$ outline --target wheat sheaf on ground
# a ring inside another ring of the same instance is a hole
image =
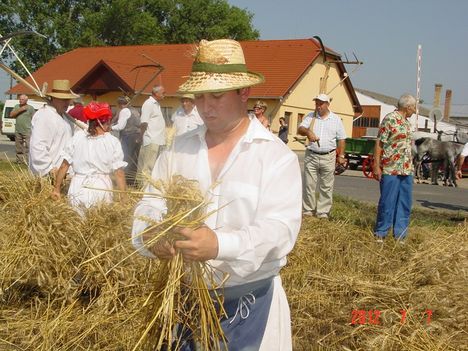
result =
[[[409,240],[402,247],[389,238],[382,245],[373,241],[372,232],[375,216],[375,207],[344,199],[336,199],[331,222],[305,217],[296,246],[281,274],[291,308],[294,350],[464,350],[468,344],[467,331],[468,235],[466,214],[452,215],[413,211]],[[129,241],[134,207],[140,195],[131,195],[126,202],[101,207],[91,210],[84,221],[63,201],[50,201],[51,187],[47,182],[18,171],[0,173],[0,350],[155,350],[157,345],[148,343],[148,335],[161,335],[161,325],[153,321],[164,284],[175,279],[163,280],[158,274],[169,267],[136,254]],[[380,311],[379,324],[352,322],[353,311]],[[173,314],[174,309],[167,309],[165,316],[179,322]],[[401,323],[401,310],[407,311],[405,322]],[[426,310],[432,310],[430,323]],[[208,327],[203,321],[196,321],[202,327]]]

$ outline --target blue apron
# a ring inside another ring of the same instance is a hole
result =
[[[254,351],[259,350],[263,337],[268,319],[273,293],[273,277],[266,279],[237,286],[229,287],[219,290],[218,293],[224,296],[224,301],[223,306],[227,316],[221,319],[221,326],[223,330],[227,341],[224,350],[229,351]],[[189,330],[178,330],[183,339],[180,346],[180,351],[195,351],[197,348]]]

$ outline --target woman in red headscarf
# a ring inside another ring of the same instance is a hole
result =
[[[123,161],[124,157],[120,141],[109,133],[112,113],[107,103],[90,102],[84,109],[84,115],[88,122],[88,131],[77,131],[72,139],[65,148],[63,154],[64,159],[57,173],[56,182],[52,196],[56,199],[60,198],[60,189],[64,178],[71,165],[74,172],[67,195],[71,204],[83,215],[83,208],[88,208],[99,202],[112,202],[113,193],[108,191],[113,189],[111,174],[114,174],[118,189],[124,191],[126,187],[124,169],[127,163]]]

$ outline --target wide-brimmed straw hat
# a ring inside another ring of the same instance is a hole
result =
[[[194,100],[195,98],[194,94],[188,93],[184,93],[186,94],[181,94],[179,95],[180,99],[189,99]]]
[[[112,118],[112,112],[108,103],[100,103],[92,101],[87,105],[84,107],[83,112],[84,116],[88,121],[91,120],[98,120],[102,123],[105,123]]]
[[[74,99],[79,97],[79,95],[74,93],[71,90],[71,88],[69,80],[54,80],[52,84],[52,91],[46,94],[47,96],[54,97],[60,99]]]
[[[212,41],[201,40],[197,48],[191,74],[186,82],[179,87],[178,93],[182,94],[187,93],[197,94],[202,93],[228,91],[248,87],[262,83],[264,79],[263,75],[253,72],[248,71],[246,65],[242,48],[240,44],[236,41],[228,39],[221,39]]]

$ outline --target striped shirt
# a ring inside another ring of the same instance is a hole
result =
[[[315,120],[313,130],[314,133],[319,139],[320,148],[316,142],[310,142],[307,148],[314,152],[328,152],[336,149],[337,144],[337,140],[341,140],[346,139],[346,133],[342,121],[337,115],[330,111],[328,117],[324,119],[314,112],[309,113],[303,120],[300,126],[309,129],[313,118]]]

